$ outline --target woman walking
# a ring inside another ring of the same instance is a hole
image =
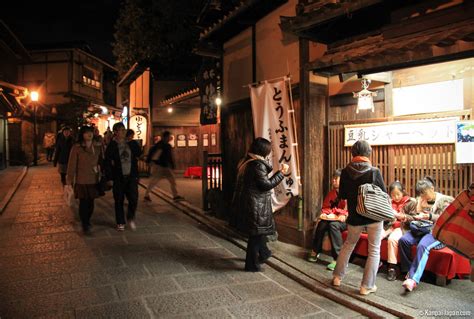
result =
[[[366,228],[368,235],[368,257],[366,263],[359,293],[362,295],[367,295],[376,291],[375,281],[380,259],[380,247],[383,231],[383,222],[374,220],[361,216],[356,212],[358,189],[360,185],[368,183],[376,185],[386,192],[384,181],[379,169],[372,166],[369,157],[372,151],[370,145],[365,141],[357,141],[352,147],[351,152],[353,157],[351,161],[343,170],[341,174],[339,196],[342,199],[347,199],[348,207],[348,217],[346,222],[348,226],[348,236],[341,249],[333,276],[332,285],[339,286],[343,278],[352,252],[359,239],[361,232]]]
[[[277,186],[284,178],[284,174],[288,172],[288,165],[282,163],[282,168],[271,177],[269,179],[268,174],[272,171],[272,167],[267,163],[266,158],[271,153],[271,143],[267,140],[263,138],[257,138],[253,142],[246,157],[240,163],[238,169],[237,184],[234,196],[233,202],[241,208],[240,217],[244,219],[249,235],[245,266],[245,271],[257,272],[261,270],[260,264],[266,261],[271,255],[271,251],[268,249],[266,236],[274,234],[275,230],[271,200],[271,190]]]
[[[72,147],[67,168],[67,186],[74,186],[74,191],[75,197],[79,199],[79,213],[84,234],[90,235],[90,221],[94,208],[94,202],[95,198],[99,197],[99,192],[98,185],[100,168],[99,163],[102,156],[101,147],[93,144],[93,128],[84,125],[80,130],[77,143]]]

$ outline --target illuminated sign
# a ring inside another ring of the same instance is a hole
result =
[[[143,140],[142,141],[142,145],[146,145],[147,141],[147,119],[145,116],[139,115],[135,115],[130,118],[130,129],[134,130],[135,132],[135,139]]]
[[[404,121],[397,121],[344,126],[345,132],[345,146],[352,146],[358,140],[365,140],[371,145],[397,145],[420,144],[451,144],[455,142],[456,136],[456,128],[455,124],[458,118],[444,118],[442,119]]]

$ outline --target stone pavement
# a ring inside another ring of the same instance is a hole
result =
[[[418,317],[422,314],[426,317],[430,313],[464,313],[464,317],[474,316],[474,285],[469,279],[454,279],[445,287],[436,286],[434,277],[427,272],[418,288],[412,293],[406,294],[401,286],[402,281],[398,280],[393,282],[387,281],[385,265],[379,270],[377,282],[378,290],[376,294],[365,297],[358,296],[358,290],[362,276],[365,259],[355,258],[348,268],[347,275],[339,292],[343,292],[344,297],[351,300],[351,302],[358,301],[367,302],[382,309],[392,309],[399,313],[410,316]],[[302,283],[310,283],[312,287],[319,286],[327,291],[334,290],[330,285],[332,273],[326,270],[326,266],[330,261],[330,257],[323,255],[326,260],[315,264],[305,261],[306,251],[300,247],[279,242],[269,243],[275,258],[305,275],[298,279]],[[232,230],[226,230],[226,223],[206,214],[195,207],[193,209],[197,215],[206,216],[203,223],[216,225],[229,238],[239,241]],[[201,191],[198,184],[191,185],[192,179],[183,191],[184,196],[192,190],[196,192]],[[159,196],[167,195],[168,186],[165,182],[158,187],[166,192],[159,192]],[[192,199],[188,202],[196,206]],[[239,242],[245,246],[244,241]]]
[[[64,205],[59,177],[55,169],[50,166],[32,167],[0,220],[0,318],[159,318],[164,317],[217,318],[266,317],[350,318],[361,317],[357,313],[312,292],[267,266],[262,273],[247,273],[243,271],[244,252],[229,242],[209,232],[206,228],[157,198],[150,205],[140,201],[137,218],[138,230],[119,233],[114,230],[113,202],[110,194],[96,201],[96,209],[92,219],[93,237],[82,237],[76,213]]]
[[[5,169],[0,170],[0,213],[2,213],[16,189],[17,183],[19,183],[22,177],[26,171],[26,167],[22,166],[10,166]]]

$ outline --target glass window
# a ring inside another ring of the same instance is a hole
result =
[[[90,68],[84,66],[82,69],[82,77],[83,83],[92,86],[96,88],[100,88],[100,73],[97,71]]]

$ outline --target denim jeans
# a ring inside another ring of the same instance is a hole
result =
[[[408,277],[414,280],[419,283],[422,275],[426,266],[431,249],[435,247],[441,243],[435,239],[432,234],[427,234],[421,237],[414,237],[411,232],[407,232],[399,241],[399,250],[401,258],[402,264],[402,271],[406,271],[408,268]],[[412,262],[410,261],[411,257],[411,250],[413,244],[417,244],[417,252],[415,257]]]
[[[368,255],[361,284],[361,287],[370,288],[374,287],[380,259],[380,247],[383,231],[383,222],[378,222],[370,224],[358,226],[348,225],[348,235],[339,254],[336,267],[332,275],[342,279],[344,277],[350,257],[359,239],[361,233],[366,227],[368,235]]]

